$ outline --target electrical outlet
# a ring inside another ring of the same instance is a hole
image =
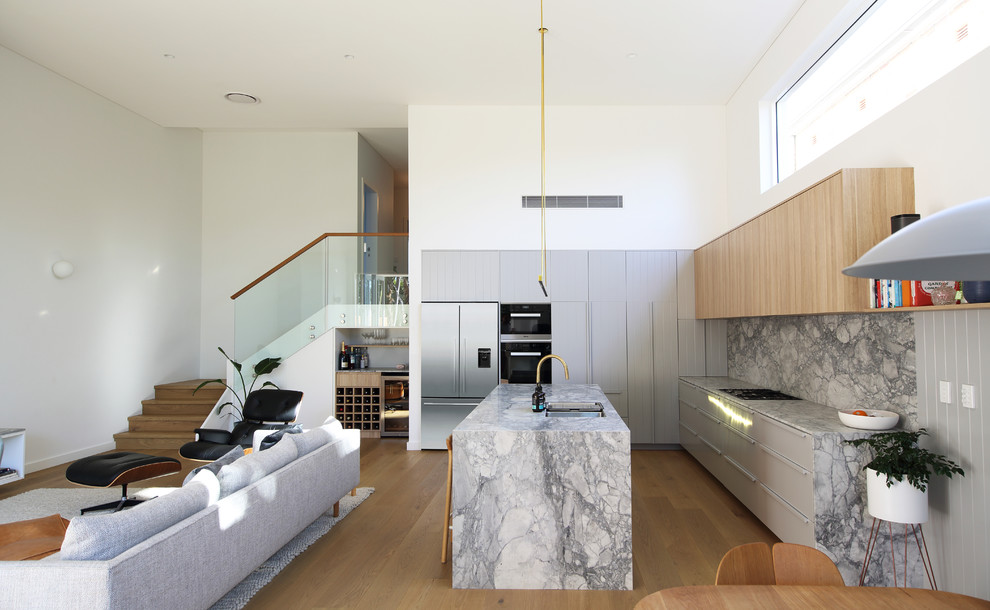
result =
[[[939,401],[945,404],[952,404],[952,383],[944,380],[939,380]]]
[[[960,395],[962,408],[974,409],[976,408],[975,401],[975,388],[973,385],[963,384],[960,387]]]

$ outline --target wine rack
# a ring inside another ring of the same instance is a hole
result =
[[[381,375],[376,373],[336,373],[336,381],[334,416],[341,422],[344,429],[356,429],[361,431],[361,437],[376,438],[381,437],[383,399],[383,391]]]

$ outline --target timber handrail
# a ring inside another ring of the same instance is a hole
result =
[[[324,233],[296,252],[263,274],[230,297],[233,301],[234,300],[289,263],[328,237],[408,237],[408,233]]]

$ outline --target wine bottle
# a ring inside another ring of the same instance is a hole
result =
[[[348,370],[350,367],[350,360],[348,356],[346,346],[344,342],[342,342],[341,351],[339,358],[339,370]]]

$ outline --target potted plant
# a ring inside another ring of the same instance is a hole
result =
[[[215,407],[217,415],[221,415],[225,406],[231,406],[230,414],[235,414],[235,422],[243,420],[243,409],[246,398],[252,392],[259,377],[269,374],[281,364],[281,357],[265,358],[256,363],[253,368],[253,374],[250,386],[246,385],[245,379],[242,371],[243,365],[229,357],[222,348],[218,347],[219,351],[232,365],[240,380],[241,394],[223,379],[215,379],[207,380],[198,385],[193,394],[204,386],[211,384],[221,384],[231,391],[237,404],[230,400]],[[276,384],[270,381],[265,381],[259,390],[270,386],[279,389]]]
[[[955,474],[966,475],[961,467],[944,456],[921,448],[918,443],[920,436],[929,434],[924,427],[914,432],[904,431],[877,434],[864,438],[844,441],[854,446],[867,445],[874,453],[874,458],[863,468],[867,473],[867,489],[868,511],[872,516],[885,520],[900,523],[927,523],[928,515],[927,486],[932,475],[951,477]]]

